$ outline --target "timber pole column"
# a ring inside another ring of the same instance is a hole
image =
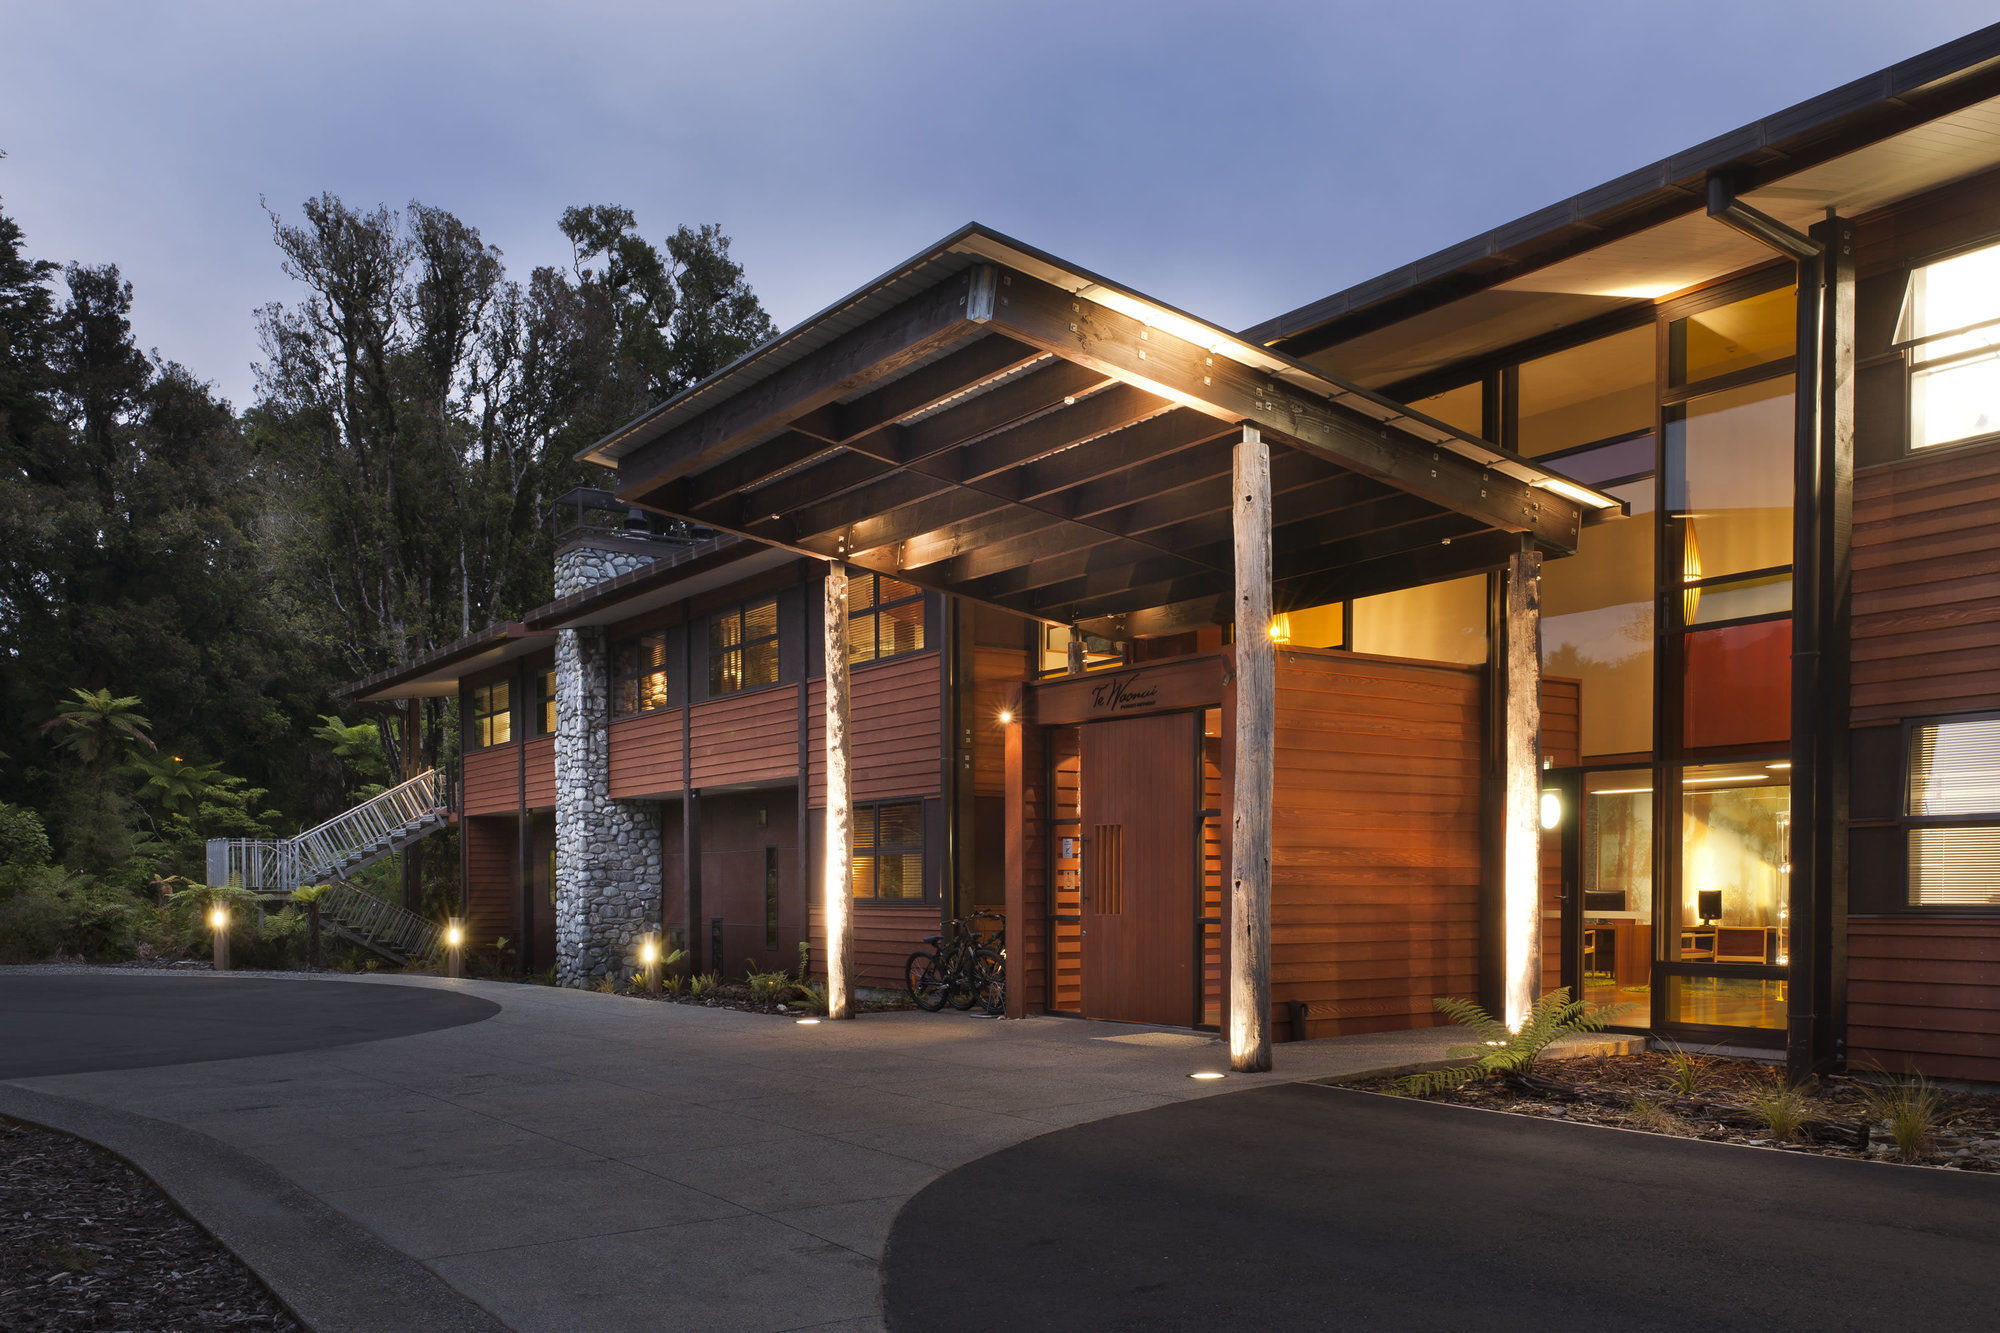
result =
[[[823,914],[826,926],[828,1013],[830,1019],[853,1018],[852,953],[852,897],[849,881],[852,850],[852,795],[849,727],[851,698],[848,658],[849,618],[848,579],[845,564],[830,561],[824,583],[824,609],[826,816],[823,871]]]
[[[1504,631],[1504,748],[1502,773],[1505,791],[1503,840],[1504,1016],[1508,1029],[1517,1031],[1539,996],[1541,976],[1540,792],[1541,666],[1540,585],[1542,556],[1525,541],[1511,557],[1506,576]]]
[[[1275,645],[1270,635],[1272,558],[1270,452],[1258,429],[1246,425],[1233,454],[1233,520],[1235,581],[1236,671],[1228,1011],[1230,1065],[1237,1072],[1262,1072],[1271,1069],[1270,1008],[1270,879],[1274,766]]]

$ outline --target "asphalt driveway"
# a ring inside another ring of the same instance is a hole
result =
[[[1120,1329],[1319,1328],[1855,1329],[1992,1328],[2000,1305],[2000,1178],[1715,1145],[1292,1083],[1166,1106],[1034,1138],[961,1167],[924,1189],[896,1219],[885,1258],[885,1307],[890,1328]]]
[[[146,1068],[325,1049],[416,1034],[481,1021],[501,1011],[491,1000],[446,991],[375,986],[302,986],[290,980],[219,976],[121,976],[0,970],[0,1018],[6,1035],[0,1043],[0,1080],[97,1071]]]

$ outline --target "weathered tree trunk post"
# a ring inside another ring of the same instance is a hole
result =
[[[1539,996],[1541,975],[1540,791],[1541,667],[1540,592],[1541,554],[1524,541],[1523,548],[1512,554],[1506,576],[1504,634],[1505,732],[1503,766],[1505,789],[1503,844],[1504,890],[1503,898],[1505,1022],[1516,1031]]]
[[[1271,1069],[1270,1010],[1270,867],[1274,763],[1275,646],[1271,638],[1271,493],[1269,449],[1256,428],[1246,426],[1233,454],[1236,662],[1228,1018],[1231,1069],[1241,1072],[1262,1072]]]
[[[1085,651],[1084,636],[1081,629],[1073,626],[1070,631],[1070,636],[1066,648],[1066,673],[1073,676],[1085,674]]]
[[[849,612],[847,571],[843,563],[830,561],[824,585],[826,808],[823,903],[827,945],[828,1016],[832,1019],[853,1018],[852,955],[852,893],[850,885],[852,846],[852,795],[849,727],[851,698],[848,662]]]

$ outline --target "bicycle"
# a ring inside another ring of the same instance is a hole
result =
[[[976,1004],[989,1016],[999,1016],[1005,1009],[1004,930],[986,936],[971,929],[971,921],[981,918],[1004,920],[998,913],[979,911],[966,918],[954,918],[949,924],[950,938],[935,934],[924,938],[930,949],[913,952],[906,964],[906,983],[913,1001],[926,1012],[938,1012],[948,1003],[959,1010],[969,1010]]]

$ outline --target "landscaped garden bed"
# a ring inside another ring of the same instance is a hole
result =
[[[1843,1157],[1907,1162],[1956,1169],[2000,1172],[2000,1097],[1943,1088],[1919,1079],[1865,1073],[1831,1076],[1797,1089],[1786,1089],[1779,1068],[1761,1062],[1669,1049],[1625,1055],[1541,1058],[1524,1070],[1499,1072],[1445,1089],[1416,1089],[1408,1075],[1360,1080],[1351,1086],[1504,1112],[1708,1140]]]
[[[301,1329],[260,1281],[231,1253],[181,1213],[152,1183],[115,1155],[64,1134],[0,1118],[0,1328],[19,1331],[114,1330]]]

